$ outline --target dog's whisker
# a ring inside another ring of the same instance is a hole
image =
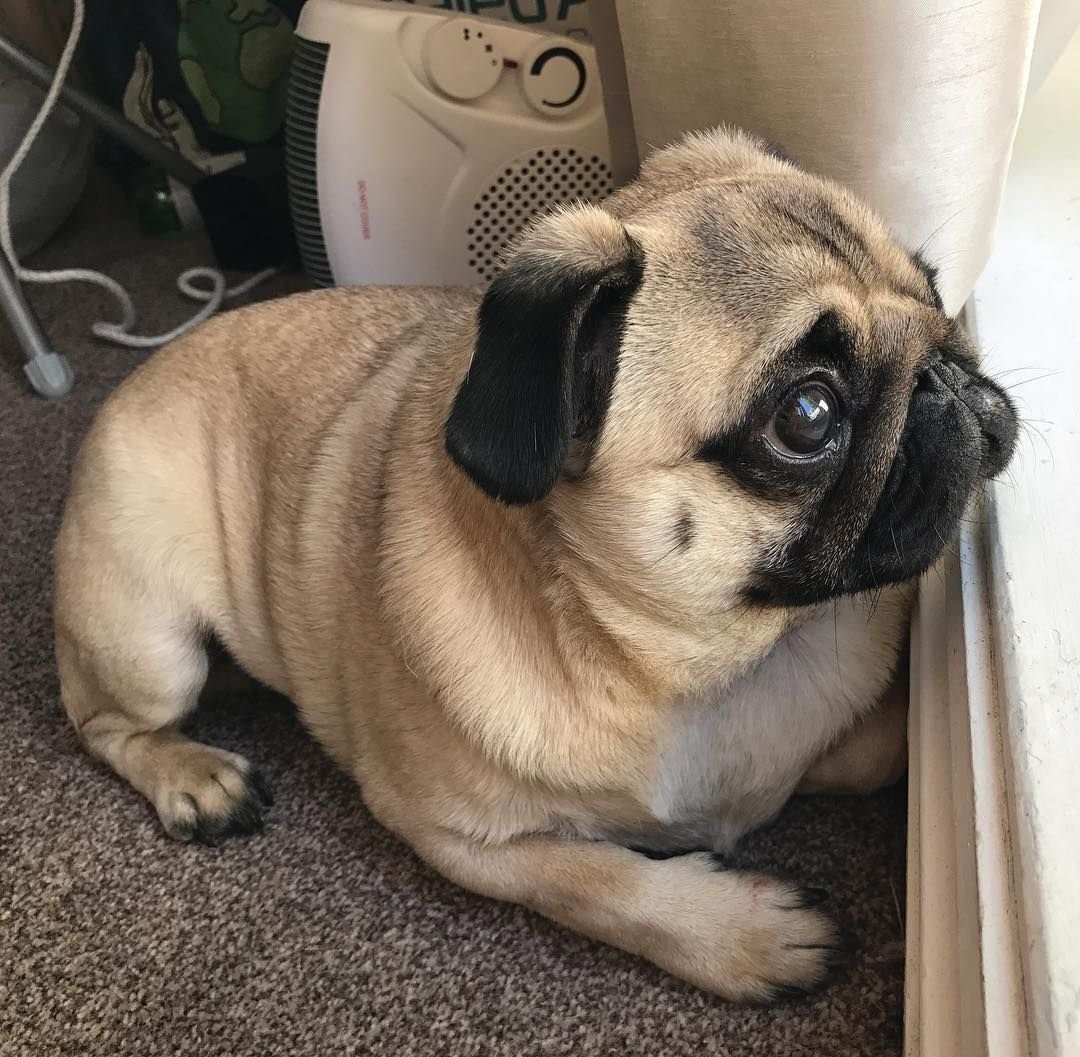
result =
[[[1018,366],[995,372],[992,377],[995,382],[1000,382],[1000,379],[1024,371],[1045,371],[1047,367],[1031,365],[1033,366]]]
[[[1033,458],[1038,458],[1038,454],[1035,448],[1033,437],[1037,437],[1043,442],[1053,468],[1055,465],[1053,448],[1043,431],[1037,428],[1036,420],[1021,417],[1018,421],[1019,427],[1031,445]]]
[[[1061,376],[1064,372],[1059,370],[1054,371],[1049,371],[1043,374],[1032,377],[1019,380],[1009,385],[1000,386],[1004,391],[1011,392],[1022,386],[1049,379]]]
[[[922,255],[933,240],[944,231],[946,227],[952,223],[962,215],[969,207],[965,206],[960,208],[940,223],[924,240],[920,245],[917,252]]]

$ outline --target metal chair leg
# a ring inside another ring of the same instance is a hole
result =
[[[53,399],[65,396],[72,389],[74,374],[66,358],[50,347],[38,320],[26,299],[19,283],[4,255],[0,252],[0,309],[9,321],[25,360],[24,371],[33,389],[42,396]]]

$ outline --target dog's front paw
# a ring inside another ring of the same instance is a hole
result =
[[[252,833],[262,828],[265,816],[272,803],[272,796],[265,782],[243,757],[215,748],[184,740],[177,740],[161,751],[160,768],[153,801],[166,832],[173,838],[215,844],[225,837]]]
[[[649,887],[658,898],[649,916],[654,926],[661,925],[666,914],[668,936],[661,940],[657,929],[654,949],[644,952],[658,964],[702,987],[735,1001],[765,1003],[802,996],[823,987],[837,971],[850,963],[850,953],[834,920],[822,908],[827,893],[765,876],[725,870],[709,855],[693,855],[650,864],[650,870],[669,875]]]
[[[819,989],[852,962],[851,951],[833,918],[820,908],[827,899],[827,893],[821,889],[804,887],[764,877],[750,879],[750,887],[766,893],[753,907],[752,938],[748,946],[748,964],[743,968],[746,1000],[770,1003],[775,1001],[802,997]]]

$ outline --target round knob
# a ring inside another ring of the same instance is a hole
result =
[[[460,100],[476,99],[490,91],[496,84],[503,71],[503,55],[492,38],[490,27],[471,19],[450,19],[437,26],[427,38],[425,60],[428,73],[437,88],[450,97]]]
[[[569,115],[584,102],[587,79],[586,66],[580,54],[572,48],[562,44],[556,45],[546,43],[534,50],[522,65],[523,89],[530,104],[539,111],[550,116]]]

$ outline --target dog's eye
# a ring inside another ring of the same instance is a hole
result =
[[[816,381],[800,383],[782,398],[766,429],[766,438],[776,451],[787,457],[804,458],[816,455],[836,445],[839,420],[839,402],[834,392],[824,384]]]

